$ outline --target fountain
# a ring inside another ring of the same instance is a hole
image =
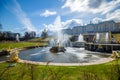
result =
[[[105,42],[108,43],[109,43],[109,33],[107,31],[105,37]]]
[[[96,42],[99,43],[109,43],[109,33],[107,32],[105,33],[96,33]]]
[[[69,39],[69,37],[68,39],[66,34],[66,37],[61,34],[62,35],[62,39],[64,40],[59,41],[61,40],[54,39],[52,38],[49,42],[49,47],[51,47],[50,51],[53,53],[64,52],[66,51],[65,47],[72,47],[72,45]]]
[[[83,35],[81,33],[78,37],[78,42],[84,42],[83,37]]]
[[[101,61],[101,60],[106,58],[106,54],[105,57],[102,53],[100,56],[100,53],[96,52],[91,52],[79,47],[80,48],[70,47],[74,45],[71,45],[71,41],[69,40],[70,36],[63,34],[62,35],[61,29],[62,31],[61,20],[60,16],[58,16],[55,21],[54,23],[55,29],[54,27],[54,31],[56,35],[53,36],[49,42],[49,46],[47,47],[40,47],[32,49],[26,50],[21,51],[19,54],[18,53],[20,59],[32,61],[41,62],[45,62],[60,63],[92,63],[96,62]],[[77,42],[79,41],[80,42],[84,42],[82,34],[81,35],[80,33],[79,38]],[[99,36],[97,33],[97,37]],[[99,39],[98,37],[97,40]]]
[[[74,42],[72,42],[72,46],[75,47],[79,47],[77,48],[84,47],[84,39],[82,34],[81,33],[78,37],[78,40]]]
[[[17,33],[16,37],[16,41],[19,42],[20,40],[19,39],[19,35]]]
[[[54,26],[56,26],[55,30],[54,30],[56,34],[54,37],[55,38],[53,38],[48,42],[50,42],[50,46],[51,46],[50,50],[52,53],[65,52],[66,51],[65,47],[67,47],[71,45],[69,38],[67,35],[62,34],[62,30],[61,32],[62,29],[61,20],[60,16],[58,16],[55,21]]]
[[[98,33],[96,33],[96,42],[99,42],[100,36],[100,34]]]

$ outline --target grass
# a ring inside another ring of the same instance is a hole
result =
[[[48,65],[44,66],[40,65],[36,65],[25,63],[24,64],[20,63],[16,63],[16,66],[12,67],[8,66],[12,63],[3,62],[5,63],[0,63],[0,80],[120,80],[120,59],[117,59],[113,61],[108,63],[96,65],[84,66],[50,66]],[[33,42],[18,42],[20,43],[12,42],[0,42],[0,49],[7,48],[10,46],[12,48],[17,48],[31,46],[40,45],[44,45],[47,43]]]
[[[28,40],[30,41],[40,41],[44,39],[41,38],[35,38],[33,39]]]
[[[18,64],[14,67],[9,67],[7,66],[11,63],[0,63],[0,79],[3,80],[120,80],[117,78],[120,78],[120,60],[116,60],[108,63],[96,65],[84,66],[51,66],[47,65],[45,66],[39,65],[35,65],[24,63],[25,64],[17,63]]]
[[[34,41],[38,42],[45,41],[49,41],[50,37],[46,38],[37,38],[31,39],[28,41],[33,41],[34,43]]]
[[[37,45],[41,46],[46,45],[48,44],[45,42],[39,43],[41,42],[0,42],[0,50],[9,48],[10,46],[11,49],[16,48],[26,47],[33,46],[39,46]]]

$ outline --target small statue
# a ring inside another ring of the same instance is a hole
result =
[[[111,58],[120,58],[119,53],[118,55],[119,51],[112,51]]]
[[[10,57],[8,61],[9,62],[17,62],[19,60],[18,53],[19,53],[18,50],[14,50],[10,52]]]

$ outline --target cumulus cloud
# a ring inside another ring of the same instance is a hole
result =
[[[12,3],[12,5],[7,5],[9,4],[5,5],[6,9],[7,9],[15,15],[16,15],[19,20],[20,21],[23,26],[24,24],[24,26],[27,30],[28,31],[36,31],[36,30],[32,23],[31,24],[31,20],[27,17],[27,15],[22,9],[18,2],[15,0],[13,0]],[[6,2],[7,4],[7,1]]]
[[[120,22],[120,9],[116,10],[114,12],[110,13],[109,12],[106,16],[106,19],[104,20],[113,20],[117,22]]]
[[[104,21],[104,19],[96,17],[94,19],[93,17],[92,23],[96,24],[97,23]]]
[[[64,6],[63,4],[62,8],[69,8],[71,12],[90,12],[95,14],[96,13],[106,14],[106,13],[111,11],[115,9],[116,7],[120,6],[120,0],[114,0],[107,2],[109,1],[103,0],[66,0]]]
[[[63,29],[70,28],[75,26],[79,26],[83,24],[82,22],[83,21],[79,19],[75,19],[67,20],[64,22],[61,21],[61,17],[59,16],[57,16],[54,22],[50,24],[46,25],[47,24],[43,24],[44,26],[47,30],[55,32],[61,29]]]
[[[40,14],[40,16],[46,17],[54,15],[58,14],[56,13],[58,12],[54,11],[45,10],[45,12]]]

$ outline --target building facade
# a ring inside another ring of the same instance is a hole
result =
[[[112,20],[113,21],[106,21],[95,24],[91,23],[83,26],[78,26],[74,27],[71,29],[65,29],[64,28],[63,33],[70,35],[76,35],[90,33],[95,33],[99,32],[97,33],[108,32],[120,32],[120,23],[117,23]]]

